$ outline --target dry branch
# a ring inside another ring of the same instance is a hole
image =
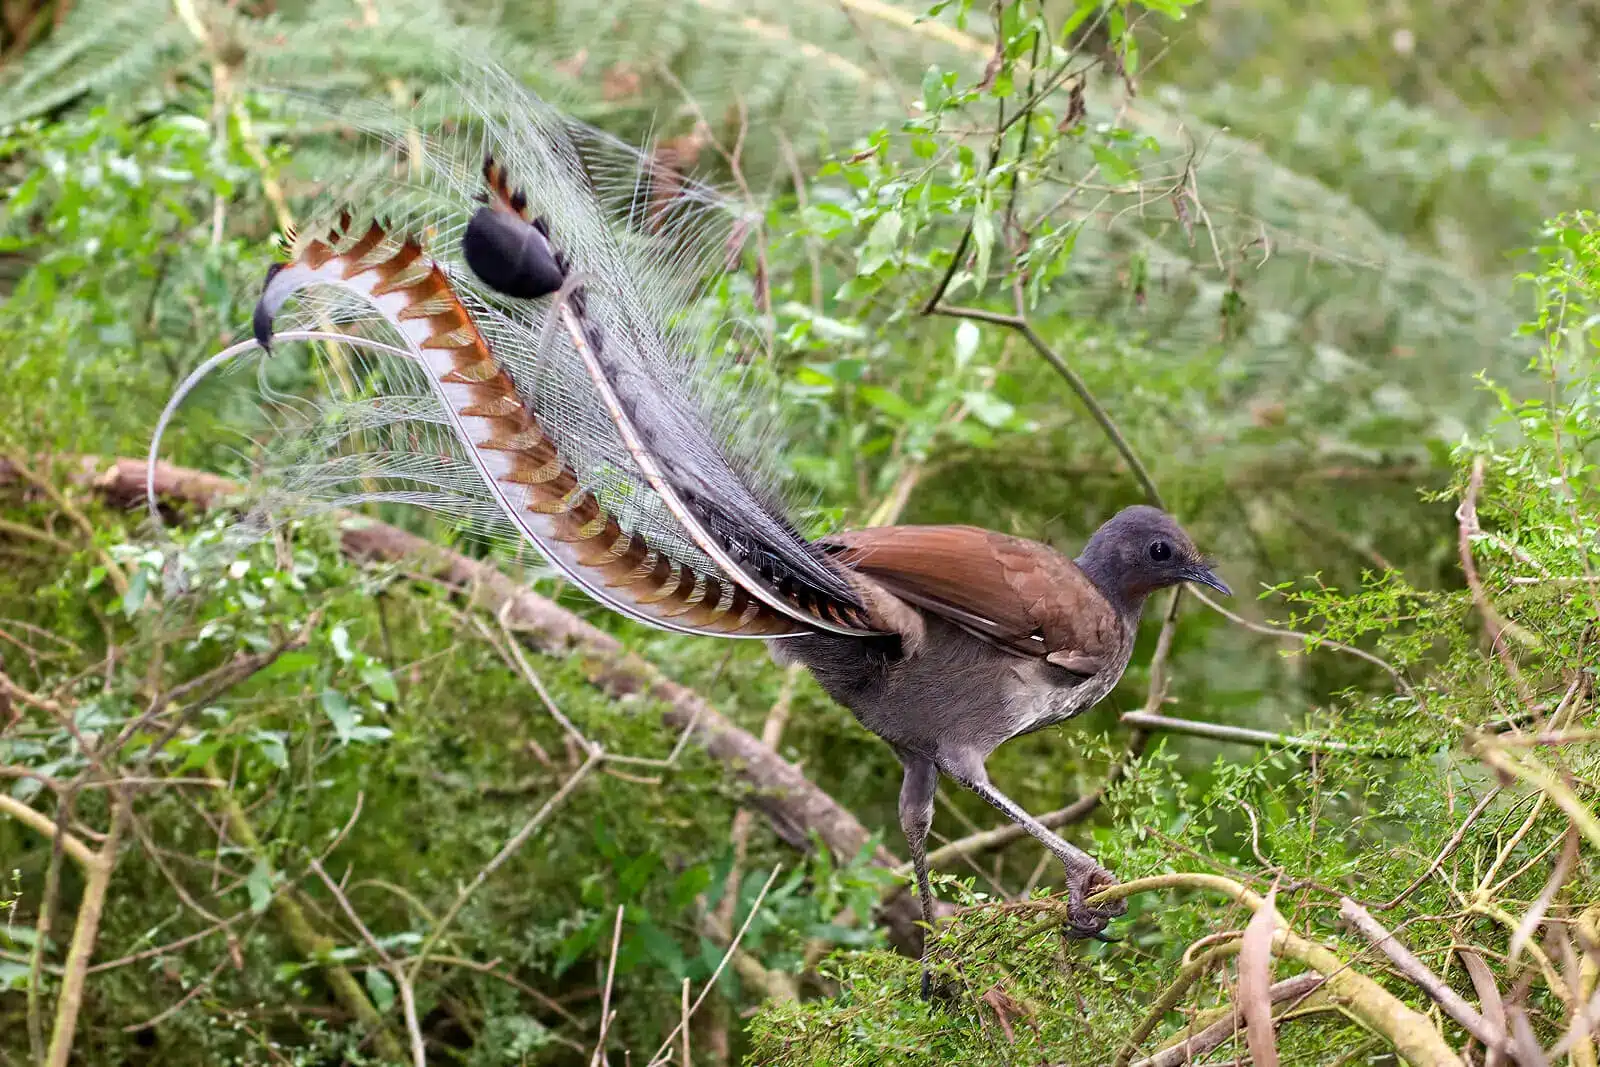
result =
[[[1272,907],[1276,929],[1271,943],[1275,955],[1301,962],[1325,976],[1328,992],[1344,1003],[1355,1018],[1386,1038],[1413,1067],[1460,1067],[1461,1060],[1428,1017],[1412,1009],[1372,979],[1359,972],[1327,948],[1294,932]],[[1146,892],[1179,888],[1208,890],[1222,894],[1254,911],[1270,907],[1262,897],[1230,878],[1208,874],[1188,873],[1148,877],[1112,886],[1088,898],[1091,908]]]
[[[1163,1048],[1148,1058],[1134,1062],[1133,1067],[1178,1067],[1196,1061],[1217,1048],[1236,1034],[1243,1021],[1238,1010],[1225,1010],[1223,1016],[1197,1032],[1188,1035]],[[1292,1009],[1321,987],[1325,980],[1320,974],[1309,972],[1274,983],[1267,991],[1269,1001],[1275,1005],[1289,1000]],[[1284,1022],[1285,1015],[1279,1015],[1273,1023]]]
[[[1271,1010],[1270,988],[1271,984],[1272,945],[1275,928],[1275,902],[1276,890],[1268,894],[1263,905],[1250,920],[1241,939],[1238,960],[1238,1005],[1246,1026],[1246,1039],[1252,1063],[1257,1067],[1278,1067],[1279,1059]]]

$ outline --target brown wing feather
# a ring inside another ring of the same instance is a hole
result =
[[[877,581],[895,595],[1018,652],[1043,657],[1077,673],[1092,674],[1114,654],[1124,636],[1113,607],[1074,562],[1045,545],[977,528],[951,525],[882,527],[838,533],[822,542],[839,561]]]

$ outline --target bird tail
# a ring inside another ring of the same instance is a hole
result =
[[[330,199],[321,221],[301,227],[288,260],[269,271],[253,317],[253,338],[208,361],[174,394],[160,427],[201,376],[236,354],[260,360],[261,392],[275,416],[270,477],[272,507],[401,501],[442,511],[495,539],[517,539],[599,603],[649,625],[682,632],[767,638],[819,632],[859,635],[883,632],[864,584],[802,536],[781,498],[775,464],[781,428],[764,361],[748,360],[737,330],[706,320],[707,295],[748,232],[749,222],[713,191],[550,108],[499,68],[479,66],[406,112],[346,105],[336,112],[366,135],[372,151]],[[327,387],[273,369],[283,348],[334,337]]]

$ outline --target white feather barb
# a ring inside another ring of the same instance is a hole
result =
[[[295,415],[296,429],[279,440],[272,466],[284,500],[338,505],[394,500],[451,509],[493,536],[515,535],[598,603],[638,621],[675,632],[770,638],[818,631],[880,633],[847,574],[798,534],[780,505],[770,462],[776,440],[747,368],[720,359],[695,303],[707,280],[727,259],[728,235],[740,222],[712,192],[676,174],[662,182],[659,164],[555,113],[496,67],[476,67],[472,76],[404,114],[340,107],[380,149],[334,197],[333,221],[305,226],[289,261],[269,274],[254,319],[256,338],[211,357],[180,385],[159,422],[150,462],[178,404],[208,372],[253,349],[336,336],[351,363],[344,394],[278,405]]]

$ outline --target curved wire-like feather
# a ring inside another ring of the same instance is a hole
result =
[[[549,109],[498,68],[471,67],[457,84],[403,113],[355,104],[336,111],[380,146],[333,195],[332,220],[306,226],[290,261],[269,274],[252,326],[263,348],[279,329],[332,328],[352,334],[344,395],[310,403],[302,428],[278,447],[276,467],[287,498],[338,503],[400,500],[461,514],[500,533],[508,525],[589,596],[624,615],[672,631],[770,638],[817,631],[883,633],[848,572],[799,535],[777,500],[771,404],[750,386],[758,371],[713,351],[695,301],[738,244],[742,223],[714,193]],[[525,235],[502,217],[478,255],[505,256],[492,289],[467,266],[460,244],[474,215],[509,210]],[[521,285],[519,251],[526,247],[544,272]],[[560,293],[536,301],[505,296],[544,293],[547,277],[564,278]]]

